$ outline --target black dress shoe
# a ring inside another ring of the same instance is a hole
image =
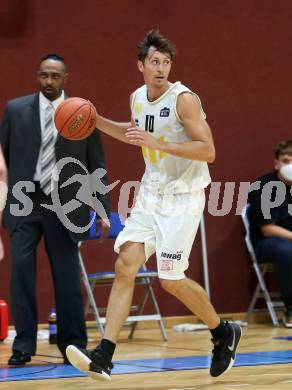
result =
[[[25,352],[15,350],[12,355],[9,359],[8,361],[8,365],[18,366],[21,365],[25,365],[26,363],[31,361],[31,355]]]

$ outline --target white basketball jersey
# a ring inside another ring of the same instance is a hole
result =
[[[206,187],[211,182],[207,163],[205,162],[186,159],[165,153],[161,151],[142,147],[143,156],[146,165],[146,169],[142,179],[142,183],[146,189],[164,194],[187,193],[199,190]],[[132,117],[137,127],[149,132],[153,136],[163,141],[179,143],[186,142],[192,140],[188,136],[181,122],[176,110],[177,96],[184,92],[191,92],[198,100],[201,107],[201,115],[206,119],[199,97],[179,82],[176,82],[161,96],[155,101],[149,102],[147,96],[147,88],[145,84],[134,92],[132,100]]]

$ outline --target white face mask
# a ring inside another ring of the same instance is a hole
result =
[[[281,168],[279,170],[280,175],[286,180],[290,182],[292,182],[292,163],[291,163],[281,166]]]

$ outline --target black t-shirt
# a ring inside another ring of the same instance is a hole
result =
[[[254,246],[255,247],[264,237],[261,232],[260,227],[269,224],[275,224],[292,231],[292,202],[291,187],[286,185],[281,181],[279,179],[277,175],[277,171],[272,172],[259,178],[252,186],[259,188],[252,191],[252,187],[249,193],[248,202],[251,204],[249,217],[250,221],[250,232],[251,240]]]

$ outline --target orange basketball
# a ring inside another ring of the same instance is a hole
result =
[[[97,116],[95,108],[91,102],[82,98],[77,97],[73,97],[64,100],[58,107],[55,113],[54,119],[56,128],[61,136],[67,139],[76,141],[81,140],[86,138],[93,132],[96,127],[96,118]]]

